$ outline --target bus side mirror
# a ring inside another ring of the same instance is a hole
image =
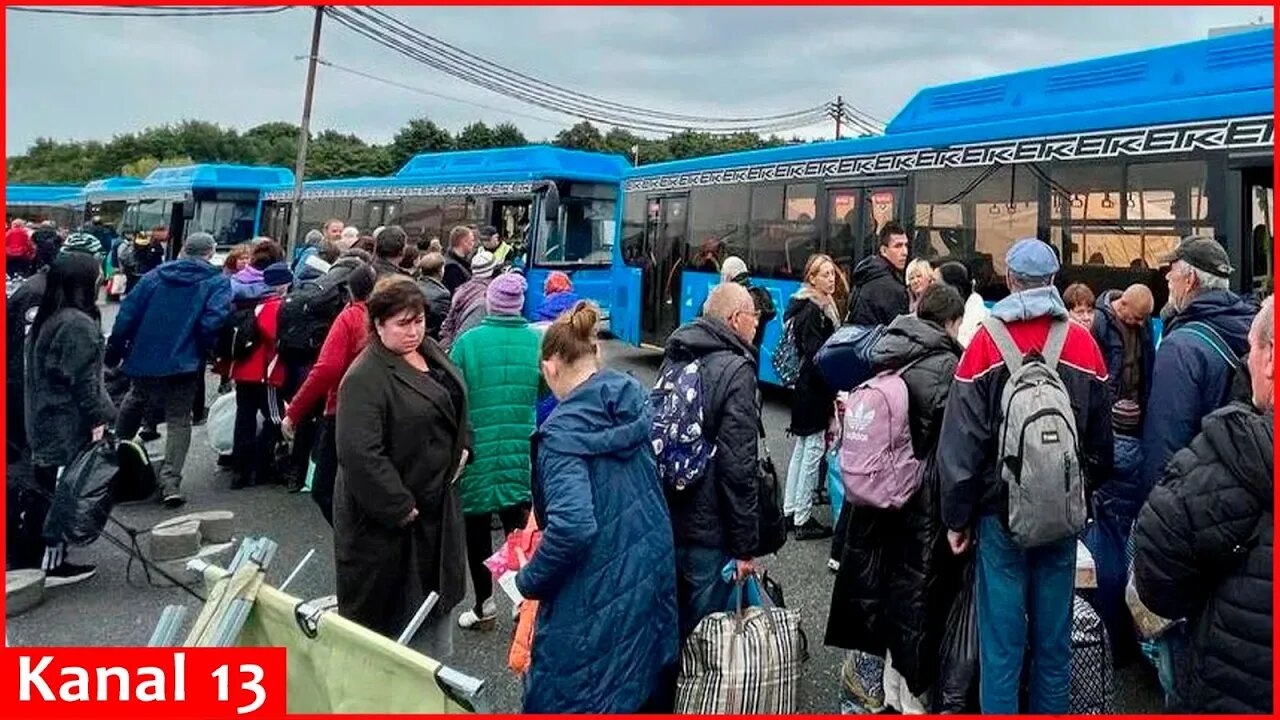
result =
[[[544,219],[549,223],[556,223],[559,219],[560,199],[557,185],[554,181],[550,181],[545,184],[545,192],[543,200]]]

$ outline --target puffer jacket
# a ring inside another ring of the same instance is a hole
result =
[[[1097,298],[1091,331],[1101,350],[1108,369],[1108,384],[1115,398],[1119,400],[1123,382],[1124,344],[1124,329],[1111,304],[1123,294],[1118,290],[1109,290]],[[1146,409],[1150,394],[1152,373],[1155,360],[1154,328],[1149,318],[1142,326],[1137,329],[1141,355],[1142,392],[1136,400],[1141,408]]]
[[[1001,395],[1010,373],[985,326],[977,332],[961,358],[943,420],[938,452],[947,462],[940,463],[943,517],[947,527],[959,531],[972,527],[982,514],[994,514],[1007,519],[1007,490],[995,458],[1002,420]],[[1071,322],[1058,367],[1073,408],[1083,462],[1086,490],[1090,494],[1109,478],[1112,471],[1114,440],[1111,421],[1111,396],[1106,368],[1096,342],[1083,326]],[[1023,354],[1044,349],[1052,322],[1067,321],[1067,311],[1056,288],[1048,287],[1014,293],[993,306],[991,315],[1006,322],[1009,334]]]
[[[578,302],[579,298],[573,291],[564,291],[547,296],[537,310],[534,317],[535,322],[553,321],[566,311],[572,308]]]
[[[844,512],[852,512],[832,597],[825,641],[827,645],[884,656],[886,649],[892,654],[894,668],[902,675],[913,695],[920,695],[933,684],[938,666],[937,654],[950,605],[959,586],[959,564],[948,548],[941,516],[937,469],[934,454],[943,413],[961,353],[960,345],[940,327],[910,314],[896,318],[870,353],[876,371],[895,370],[914,362],[902,375],[907,388],[913,451],[922,461],[920,488],[901,509],[882,509],[845,504]]]
[[[467,515],[497,511],[529,500],[530,467],[529,440],[535,428],[535,412],[540,380],[540,337],[521,316],[492,315],[485,318],[479,326],[456,340],[450,352],[451,360],[459,367],[467,387],[469,416],[474,436],[473,461],[467,467],[460,481],[463,512]]]
[[[1230,363],[1204,340],[1187,329],[1188,322],[1201,322],[1215,329],[1237,358],[1248,351],[1248,333],[1257,308],[1249,301],[1224,289],[1203,292],[1170,319],[1154,361],[1149,406],[1159,411],[1144,413],[1143,448],[1146,461],[1143,480],[1147,488],[1153,487],[1170,458],[1179,450],[1187,446],[1200,429],[1201,419],[1228,402],[1233,376]]]
[[[806,298],[803,290],[791,299],[784,314],[784,322],[793,321],[794,337],[802,360],[792,396],[790,434],[801,437],[827,430],[834,412],[835,392],[828,386],[814,362],[817,353],[826,341],[835,331],[835,324],[814,300]]]
[[[231,276],[230,282],[233,302],[240,303],[255,302],[267,296],[271,292],[271,288],[265,284],[263,271],[250,265]]]
[[[25,348],[13,348],[9,351],[25,353],[26,434],[32,441],[32,461],[35,465],[56,467],[68,465],[91,440],[91,429],[111,422],[115,416],[115,408],[106,391],[103,376],[104,343],[99,321],[79,310],[66,308],[55,313],[45,321],[37,336],[28,336]]]
[[[645,386],[619,371],[602,369],[564,398],[534,437],[538,469],[534,479],[533,508],[545,535],[530,561],[516,576],[516,585],[522,596],[540,601],[535,626],[530,670],[525,680],[524,713],[635,713],[661,687],[665,669],[678,661],[675,561],[671,523],[658,479],[649,435],[652,418]]]
[[[909,313],[909,295],[901,272],[882,256],[877,254],[866,258],[855,267],[850,279],[853,289],[847,323],[857,325],[889,325],[897,316]]]
[[[716,450],[705,476],[681,491],[666,490],[676,544],[720,549],[728,556],[750,560],[758,544],[759,515],[757,466],[760,417],[757,402],[757,367],[753,350],[722,321],[703,317],[678,329],[668,339],[662,373],[668,364],[684,365],[698,359],[703,392],[704,436],[714,438]]]
[[[1272,713],[1272,696],[1274,439],[1272,413],[1259,413],[1250,406],[1234,403],[1204,418],[1203,431],[1171,460],[1159,486],[1154,488],[1135,525],[1135,585],[1144,604],[1164,618],[1187,618],[1191,652],[1187,711],[1198,713]]]

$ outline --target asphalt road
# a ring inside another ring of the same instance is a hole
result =
[[[165,604],[191,605],[188,622],[198,611],[195,600],[180,589],[147,587],[135,562],[130,583],[125,577],[127,556],[112,544],[102,540],[73,554],[72,560],[98,564],[98,575],[79,585],[48,590],[43,604],[5,622],[12,645],[79,646],[145,646]],[[334,593],[331,532],[307,494],[290,495],[281,486],[229,490],[230,475],[218,470],[202,426],[195,429],[183,487],[188,503],[179,513],[216,509],[232,510],[236,515],[237,537],[265,534],[281,545],[268,573],[268,581],[278,585],[311,548],[317,553],[288,588],[291,593],[309,599]],[[812,656],[804,668],[798,711],[805,713],[838,713],[839,673],[843,652],[822,646],[833,578],[826,568],[829,541],[791,542],[766,563],[771,576],[783,584],[788,605],[800,609]],[[487,680],[491,711],[502,713],[520,711],[520,684],[505,666],[512,628],[509,601],[497,592],[500,611],[497,629],[486,632],[456,631],[453,656],[444,660],[458,669]],[[1136,664],[1116,674],[1116,712],[1160,712],[1159,691],[1152,674]],[[788,417],[784,395],[768,393],[764,412],[769,452],[784,473],[792,443],[785,433]],[[605,351],[609,363],[648,383],[655,378],[658,360],[657,353],[609,342]],[[126,524],[141,530],[177,513],[146,503],[117,507],[116,516]],[[153,454],[163,453],[162,439],[148,445]],[[829,521],[828,507],[818,509],[819,519]],[[455,615],[470,605],[470,600],[454,610]],[[106,310],[107,319],[114,316],[114,306]],[[212,394],[217,382],[207,384]]]

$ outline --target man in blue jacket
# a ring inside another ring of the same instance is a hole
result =
[[[146,274],[121,305],[108,342],[107,365],[113,367],[123,361],[123,371],[134,383],[120,410],[115,431],[121,439],[133,439],[149,406],[163,405],[167,433],[164,463],[158,474],[162,502],[172,509],[186,502],[180,492],[182,471],[190,444],[193,401],[205,359],[231,312],[231,291],[229,280],[210,261],[214,252],[214,238],[207,233],[194,233],[183,246],[183,256]]]
[[[1109,290],[1098,296],[1091,331],[1101,350],[1108,369],[1108,381],[1114,400],[1133,400],[1141,411],[1145,411],[1151,388],[1151,374],[1155,356],[1154,332],[1151,317],[1154,307],[1154,298],[1149,287],[1139,283],[1130,286],[1122,292],[1118,290]]]
[[[1147,493],[1156,484],[1173,454],[1188,445],[1199,432],[1201,419],[1227,403],[1234,375],[1240,364],[1239,358],[1248,350],[1248,334],[1256,309],[1253,304],[1229,290],[1229,279],[1233,270],[1223,246],[1212,238],[1192,236],[1183,240],[1165,262],[1171,264],[1167,276],[1171,305],[1176,313],[1167,325],[1152,371],[1149,406],[1159,411],[1146,414],[1143,427],[1144,483]]]

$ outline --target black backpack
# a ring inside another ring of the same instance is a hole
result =
[[[236,307],[218,337],[214,350],[214,357],[219,360],[229,361],[234,360],[243,360],[249,357],[259,345],[260,339],[258,320],[262,305],[258,304]]]
[[[285,297],[280,307],[278,322],[277,349],[282,355],[298,357],[315,357],[334,322],[346,305],[349,295],[347,287],[351,269],[336,267],[320,279],[303,282]]]

